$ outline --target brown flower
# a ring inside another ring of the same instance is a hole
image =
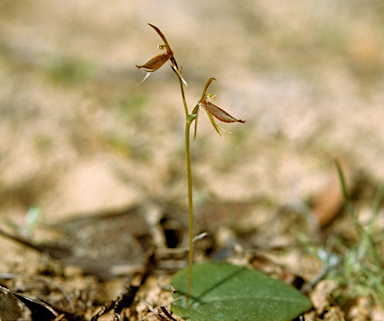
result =
[[[213,126],[220,136],[221,134],[220,130],[225,131],[224,129],[219,126],[216,122],[214,118],[226,123],[232,123],[234,122],[245,123],[245,120],[235,118],[231,115],[221,108],[210,102],[210,100],[214,99],[215,95],[208,94],[206,93],[209,86],[216,78],[210,78],[207,82],[204,88],[203,93],[198,103],[194,109],[192,113],[196,115],[195,120],[195,129],[194,138],[196,137],[197,129],[197,124],[198,114],[201,108],[204,108]]]
[[[173,52],[166,38],[159,28],[149,23],[148,23],[158,34],[164,42],[164,44],[158,46],[160,50],[165,50],[165,53],[160,54],[154,57],[142,65],[135,65],[139,69],[143,68],[147,73],[145,77],[138,83],[140,83],[147,79],[151,73],[156,71],[160,68],[169,60],[171,61],[171,66],[177,74],[181,79],[185,85],[187,85],[185,81],[182,77],[177,65]]]

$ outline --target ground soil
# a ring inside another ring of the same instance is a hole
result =
[[[157,25],[168,38],[188,85],[186,93],[190,109],[194,107],[208,78],[216,77],[209,91],[217,96],[215,103],[237,117],[246,120],[245,124],[224,124],[224,139],[217,135],[202,111],[196,140],[191,144],[196,208],[196,233],[208,231],[208,236],[197,243],[196,261],[219,259],[253,266],[278,275],[289,283],[301,278],[306,286],[320,274],[324,265],[310,249],[321,248],[338,254],[342,260],[361,239],[346,211],[334,160],[342,165],[359,221],[365,223],[371,216],[375,191],[384,177],[384,5],[379,1],[366,4],[360,2],[306,1],[252,1],[245,3],[210,1],[77,1],[3,0],[0,4],[0,225],[4,235],[0,236],[0,284],[12,291],[44,300],[57,311],[66,312],[66,319],[89,320],[109,302],[122,296],[130,285],[138,285],[146,271],[150,273],[131,306],[130,321],[150,315],[148,306],[167,305],[171,301],[166,287],[172,274],[187,263],[184,251],[174,251],[185,246],[187,233],[184,145],[184,112],[175,75],[167,64],[138,86],[146,72],[134,68],[157,54],[161,40],[147,22]],[[316,308],[305,316],[306,320],[383,320],[383,308],[368,294],[329,278],[309,291]],[[380,206],[375,228],[381,232],[384,222],[383,211]],[[384,254],[382,236],[377,243],[377,252]],[[346,299],[343,304],[334,299],[341,291]],[[335,245],[340,238],[347,247],[342,249]],[[111,320],[110,314],[99,319]]]

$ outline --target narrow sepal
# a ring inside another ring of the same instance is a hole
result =
[[[159,28],[155,26],[150,23],[147,24],[152,27],[158,34],[162,39],[164,42],[166,49],[167,54],[171,56],[173,56],[173,52],[169,45],[169,44],[166,38],[162,32],[161,32]]]

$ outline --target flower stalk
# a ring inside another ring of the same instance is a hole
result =
[[[187,102],[186,100],[184,86],[185,82],[182,77],[180,73],[176,72],[176,68],[173,68],[178,77],[181,94],[186,118],[185,131],[184,139],[186,162],[187,184],[188,194],[187,192],[188,202],[188,224],[189,228],[188,249],[188,278],[186,300],[186,304],[188,308],[189,304],[189,300],[191,291],[192,283],[193,254],[194,252],[194,226],[193,203],[193,182],[191,162],[190,141],[190,128],[193,121],[195,120],[196,116],[195,114],[189,114]]]

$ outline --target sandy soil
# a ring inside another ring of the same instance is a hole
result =
[[[209,90],[217,96],[215,103],[235,116],[246,120],[245,124],[222,125],[232,134],[224,133],[224,140],[215,133],[205,115],[201,114],[197,140],[191,144],[199,229],[210,231],[213,239],[202,243],[196,260],[207,258],[203,248],[215,240],[216,250],[234,233],[248,250],[298,243],[294,235],[302,232],[311,242],[325,244],[338,235],[354,241],[351,223],[344,211],[333,159],[340,159],[348,178],[348,182],[356,193],[355,202],[362,220],[370,218],[374,191],[384,177],[384,34],[384,7],[379,1],[368,4],[326,1],[252,1],[242,4],[219,1],[109,1],[5,1],[0,3],[0,218],[2,228],[41,244],[49,240],[68,245],[75,257],[61,259],[64,266],[47,263],[46,258],[4,237],[0,237],[0,247],[3,253],[0,272],[22,276],[22,281],[13,281],[13,289],[28,276],[50,274],[73,297],[82,316],[89,319],[100,306],[119,295],[134,273],[143,268],[148,248],[136,240],[149,235],[155,243],[164,241],[158,228],[168,231],[176,228],[181,244],[185,233],[185,206],[186,188],[183,147],[183,109],[176,79],[167,65],[138,85],[145,72],[134,67],[157,54],[160,39],[146,23],[154,23],[166,34],[188,83],[187,98],[191,109],[195,105],[208,77],[218,78]],[[278,257],[279,262],[308,281],[314,278],[321,268],[320,263],[296,246],[292,252]],[[164,267],[149,282],[167,282],[167,276],[184,262],[159,256]],[[114,277],[103,283],[95,276],[86,276],[72,266],[89,267],[91,273],[102,260],[102,273],[112,273]],[[36,231],[29,220],[35,206],[40,213]],[[291,232],[292,223],[298,220],[305,225],[300,232]],[[159,294],[146,292],[147,300],[155,305]],[[121,222],[111,225],[108,215],[122,215]],[[350,310],[344,312],[347,320],[360,320]],[[58,236],[51,226],[60,226],[66,231]],[[97,229],[95,224],[106,219],[108,227]],[[377,222],[379,228],[384,221],[382,209]],[[128,247],[135,254],[132,259],[125,256]],[[115,277],[122,264],[124,276]],[[91,214],[83,221],[79,221],[84,214]],[[109,262],[114,268],[113,273],[107,267]]]

